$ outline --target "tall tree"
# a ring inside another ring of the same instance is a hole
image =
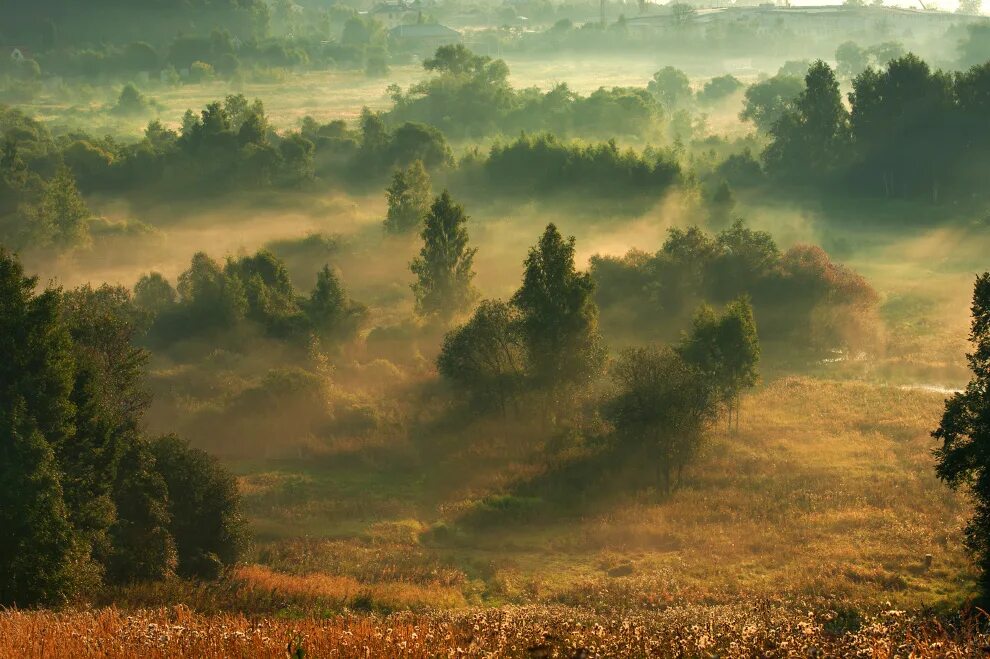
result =
[[[887,196],[905,196],[926,195],[936,202],[963,145],[971,136],[961,134],[956,123],[960,120],[954,110],[956,101],[952,77],[940,71],[932,71],[926,62],[910,54],[892,61],[882,70],[868,69],[854,79],[852,92],[849,97],[852,104],[851,127],[859,162],[856,171],[859,180],[873,183],[872,187]]]
[[[769,172],[781,178],[802,182],[808,182],[831,173],[844,156],[848,141],[848,112],[842,102],[838,83],[832,69],[820,59],[810,67],[805,78],[805,89],[796,99],[793,109],[782,114],[770,131],[772,141],[765,151],[763,157]]]
[[[34,296],[35,279],[25,277],[21,266],[13,255],[0,247],[0,367],[0,529],[0,605],[30,605],[63,601],[76,593],[80,585],[80,568],[91,565],[85,540],[72,525],[64,496],[57,448],[73,440],[75,410],[71,398],[75,368],[69,335],[59,318],[59,292],[50,289]]]
[[[472,268],[476,249],[468,247],[467,217],[464,212],[463,207],[453,202],[448,192],[444,190],[434,201],[426,218],[422,232],[423,246],[418,257],[411,262],[410,268],[418,279],[412,286],[416,299],[416,312],[424,316],[434,316],[447,321],[455,315],[468,309],[478,296],[472,284],[475,273]]]
[[[512,302],[521,312],[521,329],[531,376],[534,384],[550,395],[547,413],[552,417],[565,402],[565,396],[587,387],[603,370],[606,353],[598,328],[598,310],[593,298],[594,284],[589,274],[577,271],[574,262],[575,238],[564,239],[552,222],[527,256],[522,287],[515,293]]]
[[[981,586],[985,596],[990,592],[990,272],[977,276],[972,301],[972,320],[970,338],[974,350],[967,357],[973,376],[964,391],[953,395],[946,401],[942,421],[932,436],[942,443],[934,452],[938,477],[954,488],[964,487],[971,492],[974,502],[974,511],[966,530],[967,545],[976,557],[981,573]]]
[[[392,181],[386,191],[386,197],[388,205],[387,215],[383,224],[386,233],[400,234],[409,232],[420,227],[430,209],[431,187],[430,178],[421,160],[416,160],[407,170],[399,169],[394,172]]]

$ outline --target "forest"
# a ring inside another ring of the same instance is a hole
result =
[[[990,310],[990,196],[982,178],[990,163],[990,27],[977,1],[923,9],[856,2],[818,7],[638,3],[308,0],[0,1],[0,529],[0,657],[314,657],[977,656],[990,644],[985,611],[990,582]]]

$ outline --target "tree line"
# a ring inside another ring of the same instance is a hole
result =
[[[770,142],[763,154],[763,164],[768,174],[782,183],[826,190],[841,189],[875,197],[924,199],[934,203],[985,197],[982,175],[990,159],[990,136],[985,123],[987,91],[990,87],[990,63],[976,65],[965,71],[951,73],[932,69],[927,63],[911,53],[890,61],[881,69],[869,67],[852,79],[852,91],[847,95],[848,106],[843,101],[835,73],[827,63],[817,61],[808,69],[803,90],[768,128]]]
[[[37,291],[37,279],[25,276],[17,258],[0,247],[0,334],[4,357],[0,366],[0,524],[5,531],[0,543],[0,605],[61,604],[109,585],[161,579],[174,575],[212,579],[239,557],[245,538],[236,483],[214,459],[175,436],[147,437],[142,430],[142,417],[150,402],[142,381],[148,352],[133,345],[138,325],[129,308],[127,291],[107,286],[66,291],[52,288]]]

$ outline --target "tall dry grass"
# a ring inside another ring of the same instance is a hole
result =
[[[786,607],[769,601],[750,605],[709,607],[695,606],[627,616],[597,615],[571,608],[534,606],[423,615],[399,614],[386,617],[343,615],[327,619],[253,619],[238,615],[198,616],[182,606],[129,613],[114,609],[59,613],[7,611],[0,613],[0,657],[157,658],[191,656],[206,659],[224,657],[532,657],[659,657],[682,656],[758,657],[957,657],[981,655],[990,640],[975,618],[951,626],[890,610],[866,616],[844,611],[816,614],[801,608],[800,601]]]

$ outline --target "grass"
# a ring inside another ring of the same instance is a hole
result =
[[[379,610],[432,608],[438,600],[450,606],[561,603],[600,610],[649,608],[656,602],[687,607],[701,603],[728,606],[743,599],[789,596],[864,608],[882,601],[909,609],[962,604],[973,590],[973,570],[960,542],[969,504],[934,478],[929,431],[938,421],[943,396],[936,392],[856,382],[790,376],[768,384],[745,399],[739,433],[716,430],[701,459],[688,472],[685,487],[666,500],[653,491],[617,491],[569,512],[548,506],[532,520],[519,521],[499,498],[516,479],[538,477],[542,444],[516,446],[514,451],[483,433],[483,426],[462,427],[461,444],[448,458],[404,468],[335,461],[282,462],[275,472],[268,463],[239,463],[246,507],[259,537],[248,573],[291,598],[334,577],[367,595]],[[460,527],[461,515],[492,496],[495,527]],[[399,601],[387,593],[396,586],[416,585]],[[446,537],[424,532],[440,524],[450,529]],[[628,564],[629,574],[613,578],[608,571]],[[339,608],[347,606],[349,595],[337,597]]]
[[[763,657],[822,656],[918,657],[969,656],[981,652],[989,638],[973,620],[946,626],[893,609],[870,614],[847,610],[833,611],[820,616],[799,607],[768,601],[726,607],[696,606],[647,614],[603,615],[556,606],[508,607],[496,610],[395,615],[384,618],[347,614],[328,621],[269,618],[258,620],[236,615],[196,616],[183,606],[131,613],[113,609],[64,613],[0,612],[0,655],[24,657],[68,656],[77,657],[171,657],[176,655],[203,657],[426,657],[451,656],[550,657],[684,656]]]

